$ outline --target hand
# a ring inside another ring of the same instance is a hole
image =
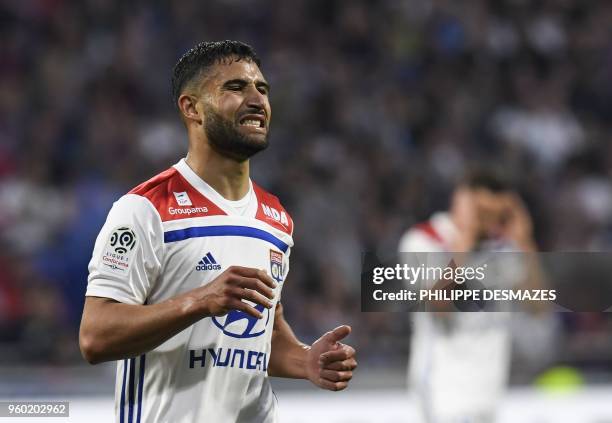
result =
[[[263,317],[262,313],[242,300],[247,300],[266,308],[271,308],[273,304],[274,294],[273,290],[276,286],[276,282],[264,271],[259,269],[236,266],[231,266],[210,283],[193,291],[194,301],[199,302],[199,308],[208,316],[221,316],[232,310],[240,310],[258,319]]]
[[[345,389],[352,377],[352,371],[357,367],[357,363],[355,359],[355,348],[338,342],[350,334],[351,329],[348,325],[343,325],[325,334],[312,344],[307,355],[307,375],[309,380],[314,384],[324,389],[335,391],[339,391]]]
[[[458,252],[468,252],[473,249],[477,241],[480,229],[477,208],[473,193],[468,189],[459,189],[455,194],[453,200],[452,215],[452,219],[458,230],[458,234],[453,243],[452,250]]]
[[[514,242],[523,252],[536,251],[535,242],[533,238],[533,226],[531,218],[521,198],[516,194],[511,194],[506,197],[506,219],[502,227],[502,234],[505,238]]]

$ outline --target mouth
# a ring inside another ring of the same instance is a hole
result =
[[[250,114],[242,117],[239,121],[239,125],[245,127],[261,129],[265,129],[265,117],[262,115],[254,114]]]

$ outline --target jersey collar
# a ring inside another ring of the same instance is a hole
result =
[[[236,203],[226,199],[192,170],[183,157],[180,161],[173,166],[187,181],[190,185],[224,211],[228,215],[254,217],[257,210],[257,200],[250,177],[249,180],[249,189],[245,197],[249,203],[241,214],[231,203]],[[243,200],[237,200],[237,203],[241,203]]]

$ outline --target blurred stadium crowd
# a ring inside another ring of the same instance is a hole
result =
[[[252,160],[254,179],[280,197],[296,223],[292,268],[283,296],[287,318],[306,342],[339,323],[354,324],[352,343],[359,347],[362,366],[386,366],[404,362],[408,351],[409,320],[401,314],[360,313],[359,287],[361,251],[380,249],[394,251],[403,230],[445,206],[454,181],[471,163],[492,163],[511,173],[533,214],[538,242],[542,250],[611,250],[612,238],[612,3],[605,1],[558,0],[542,1],[510,0],[457,2],[449,0],[363,1],[187,1],[123,2],[116,0],[25,0],[0,4],[0,353],[1,363],[80,364],[77,335],[92,245],[113,201],[135,185],[175,163],[186,151],[186,137],[170,98],[170,69],[183,52],[200,40],[237,39],[253,44],[263,61],[263,72],[272,84],[273,119],[270,149]],[[570,363],[589,370],[612,368],[612,320],[596,313],[556,316],[556,349],[547,352],[547,363]],[[518,358],[519,369],[541,370]]]

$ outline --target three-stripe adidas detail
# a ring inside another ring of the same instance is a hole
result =
[[[200,271],[215,270],[219,270],[221,269],[221,265],[217,263],[217,262],[214,258],[210,252],[208,252],[198,263],[195,270]]]

